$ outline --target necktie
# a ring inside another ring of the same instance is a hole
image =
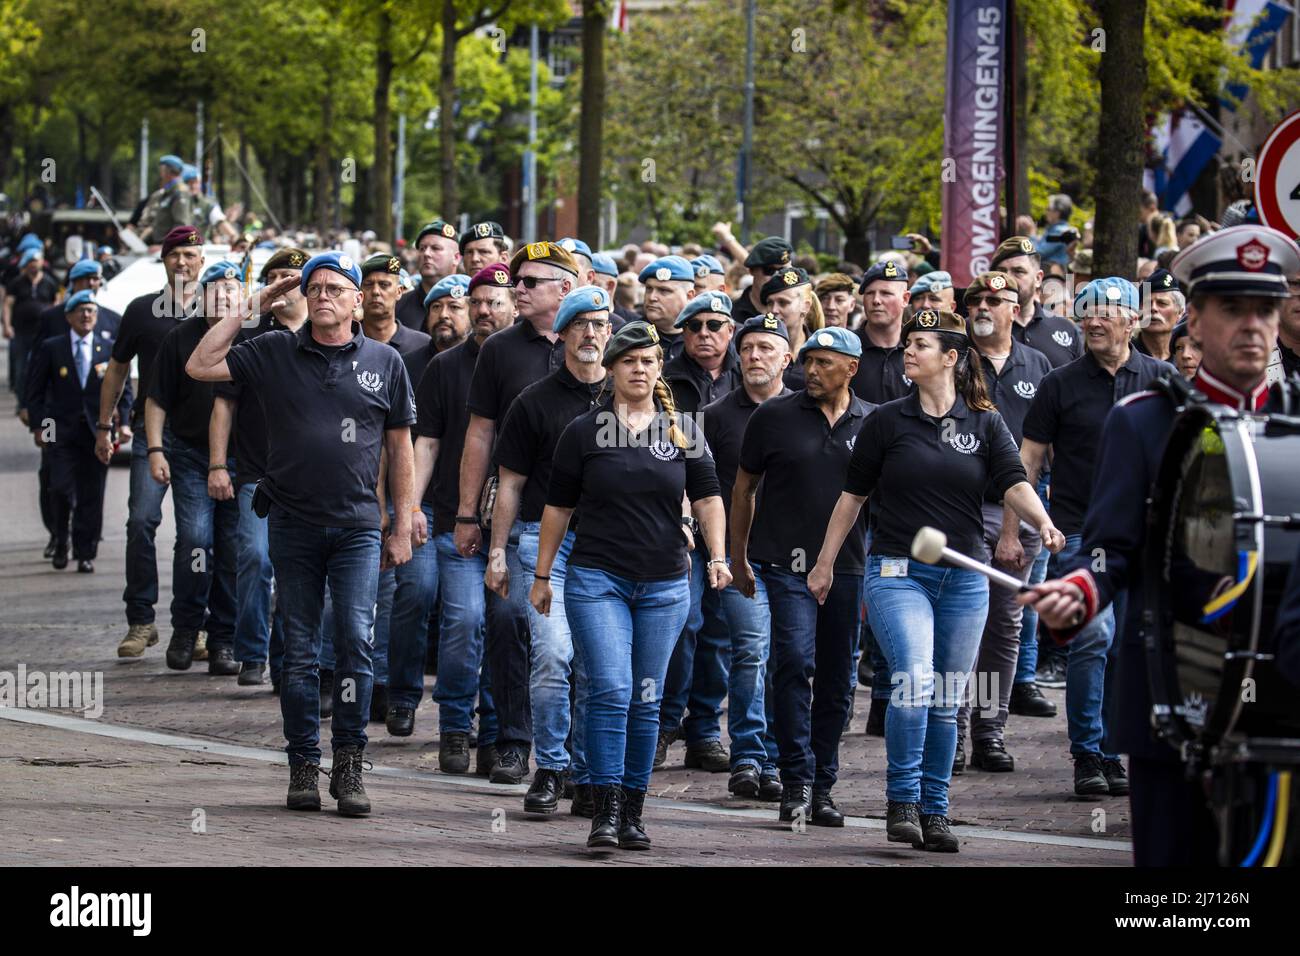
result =
[[[87,339],[78,339],[76,354],[76,363],[80,385],[84,390],[88,374],[88,357],[86,353],[88,345]]]

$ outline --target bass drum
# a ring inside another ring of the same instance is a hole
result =
[[[1280,676],[1271,662],[1276,613],[1300,539],[1300,470],[1300,430],[1296,419],[1245,414],[1218,405],[1192,404],[1176,419],[1152,493],[1145,561],[1148,619],[1146,642],[1153,703],[1152,719],[1159,734],[1183,752],[1207,753],[1225,737],[1300,737],[1300,693]]]

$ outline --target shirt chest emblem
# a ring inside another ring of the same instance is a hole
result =
[[[1052,340],[1061,347],[1070,347],[1073,342],[1073,336],[1069,333],[1063,330],[1059,330],[1051,334]]]
[[[845,444],[849,451],[852,452],[854,448],[856,441],[856,435],[846,440]]]
[[[357,380],[361,387],[372,393],[378,393],[383,387],[383,381],[381,377],[377,372],[369,371],[361,371],[357,373]]]
[[[981,443],[977,435],[973,434],[956,434],[949,440],[949,444],[957,451],[963,454],[971,455],[977,452]]]
[[[1014,387],[1016,394],[1025,399],[1032,399],[1036,394],[1036,386],[1032,383],[1024,381],[1018,381]]]
[[[663,440],[658,440],[649,445],[649,450],[652,456],[661,461],[669,462],[675,460],[678,455],[679,449],[672,442]]]

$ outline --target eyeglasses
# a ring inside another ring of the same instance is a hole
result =
[[[570,325],[579,331],[590,331],[599,332],[605,330],[609,325],[608,320],[596,319],[575,319],[571,321]]]
[[[686,329],[693,333],[699,333],[706,325],[710,332],[719,332],[728,323],[723,320],[715,319],[704,320],[692,319],[684,323]]]
[[[318,285],[314,284],[308,286],[305,293],[307,298],[312,299],[317,299],[323,297],[330,299],[338,299],[348,288],[341,285]]]
[[[514,283],[516,287],[522,284],[528,289],[534,289],[540,282],[559,282],[564,280],[560,278],[550,277],[520,276],[515,278]]]
[[[966,300],[967,306],[974,306],[987,305],[991,308],[995,308],[1000,303],[1018,304],[1018,299],[1013,299],[1001,296],[991,295],[970,297]]]

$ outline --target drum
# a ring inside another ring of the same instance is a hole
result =
[[[1152,719],[1158,733],[1187,756],[1207,755],[1225,739],[1300,737],[1300,695],[1273,667],[1272,648],[1276,613],[1300,540],[1300,483],[1300,422],[1293,418],[1242,413],[1219,405],[1191,404],[1176,418],[1152,493],[1145,560],[1147,617],[1144,626],[1153,704]]]

